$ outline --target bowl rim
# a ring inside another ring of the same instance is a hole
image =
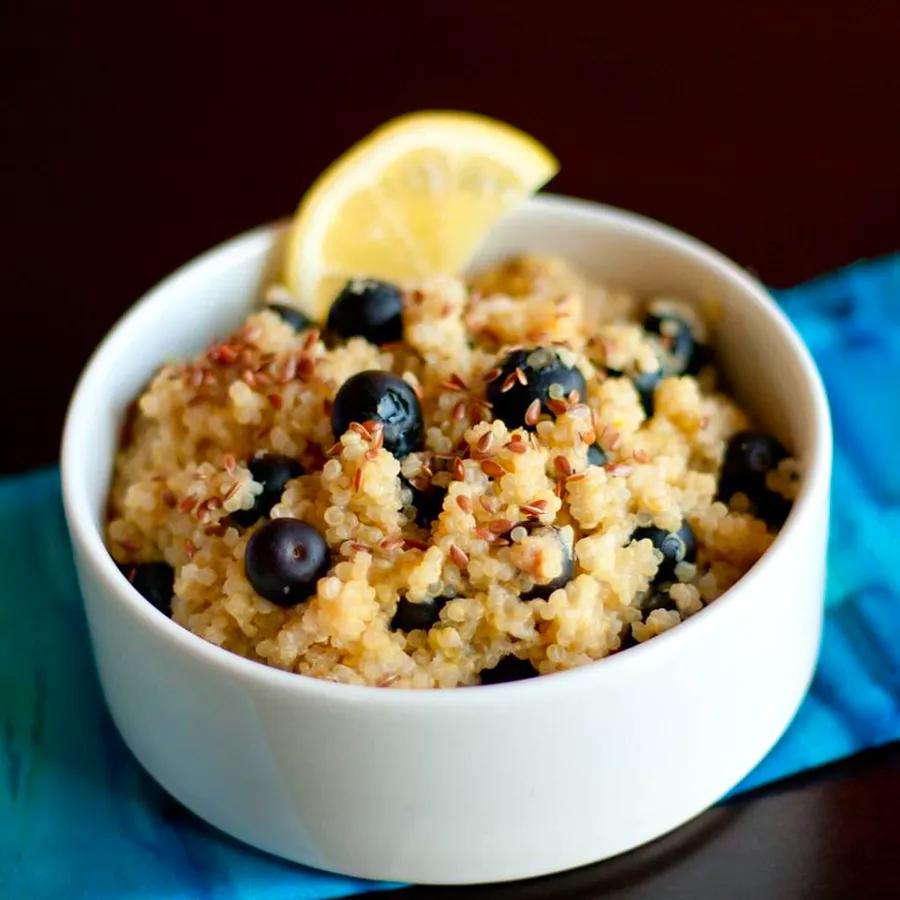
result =
[[[104,545],[101,529],[94,525],[88,492],[76,469],[80,433],[90,416],[90,396],[106,360],[122,336],[130,333],[177,281],[203,277],[205,268],[215,263],[234,265],[244,256],[257,254],[260,243],[270,247],[284,227],[284,219],[253,228],[214,246],[180,266],[144,293],[116,322],[90,356],[78,380],[66,414],[61,453],[61,478],[64,508],[71,538],[107,589],[137,617],[137,627],[150,629],[162,640],[223,676],[246,682],[258,688],[282,689],[332,703],[377,704],[381,707],[444,708],[449,704],[491,704],[522,697],[551,699],[556,692],[576,688],[579,682],[605,681],[646,664],[665,665],[665,656],[672,657],[688,632],[713,627],[718,611],[749,602],[756,583],[789,550],[792,537],[800,533],[800,521],[818,513],[814,494],[829,484],[832,446],[830,413],[823,383],[811,355],[789,319],[759,281],[720,252],[677,229],[641,215],[584,199],[543,193],[525,202],[539,210],[573,212],[660,242],[734,282],[758,315],[766,316],[782,334],[799,367],[811,415],[808,459],[791,513],[765,554],[730,588],[711,604],[678,626],[630,649],[579,667],[518,682],[471,686],[479,688],[386,689],[374,686],[339,683],[284,670],[239,656],[189,631],[149,604],[121,573]]]

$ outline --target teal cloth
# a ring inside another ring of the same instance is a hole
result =
[[[3,742],[0,751],[0,895],[14,897],[205,898],[223,900],[330,898],[388,886],[331,875],[286,863],[234,842],[183,810],[147,777],[122,744],[104,708],[92,662],[61,509],[57,471],[45,470],[0,480],[0,706]],[[824,375],[834,414],[836,447],[826,620],[820,662],[809,694],[783,739],[733,794],[900,737],[900,643],[888,623],[900,621],[900,542],[900,466],[895,462],[900,439],[900,401],[893,374],[900,369],[900,257],[861,263],[806,285],[775,293],[811,348]]]

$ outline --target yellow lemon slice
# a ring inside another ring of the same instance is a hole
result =
[[[399,282],[417,281],[430,275],[459,273],[496,219],[547,182],[559,169],[555,158],[536,140],[506,124],[477,115],[457,112],[421,112],[400,117],[383,125],[334,162],[309,189],[296,212],[287,240],[283,277],[300,306],[316,320],[323,321],[335,296],[348,278],[366,276]]]

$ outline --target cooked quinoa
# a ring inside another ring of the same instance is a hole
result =
[[[237,331],[189,362],[172,362],[161,369],[134,405],[116,462],[106,535],[110,553],[140,588],[144,564],[163,561],[175,579],[151,598],[179,624],[208,641],[260,663],[333,681],[393,687],[453,687],[535,673],[547,674],[591,662],[657,635],[699,611],[733,585],[766,551],[796,489],[797,463],[781,451],[770,463],[762,499],[736,482],[723,495],[722,461],[752,424],[743,410],[717,387],[715,368],[705,353],[693,352],[691,365],[672,363],[681,336],[703,352],[709,339],[696,308],[666,297],[640,298],[588,283],[559,258],[525,257],[508,261],[470,280],[440,277],[402,292],[402,340],[377,346],[360,336],[342,339],[267,306],[252,313]],[[250,537],[280,517],[303,521],[324,538],[326,558],[306,597],[291,605],[269,602],[251,586],[245,562]],[[378,420],[353,422],[342,435],[331,433],[336,394],[352,375],[381,369],[403,379],[418,397],[423,425],[421,447],[398,459],[389,451]],[[552,384],[544,403],[531,403],[517,428],[493,411],[526,384],[548,353],[587,394]],[[290,479],[253,522],[267,486],[255,480],[250,467],[264,458],[288,458]],[[696,550],[668,558],[650,534],[687,535]],[[281,288],[272,288],[268,300],[290,301]]]

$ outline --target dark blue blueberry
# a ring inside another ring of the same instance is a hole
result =
[[[657,314],[651,313],[646,314],[642,327],[648,332],[659,336],[662,366],[667,375],[680,375],[687,372],[691,364],[696,345],[692,329],[686,321],[676,315],[664,313]]]
[[[582,402],[587,397],[587,388],[585,380],[579,369],[564,364],[555,348],[538,348],[513,350],[500,365],[500,374],[488,384],[486,392],[487,399],[492,405],[494,418],[502,420],[509,428],[523,427],[526,412],[536,398],[541,401],[543,413],[555,415],[547,404],[550,399],[565,399],[574,390]],[[527,383],[523,385],[516,375],[518,369]]]
[[[521,659],[511,654],[502,658],[497,665],[492,668],[482,670],[480,676],[482,685],[490,685],[522,680],[535,677],[539,674],[529,660]]]
[[[418,629],[427,631],[438,621],[440,612],[451,597],[439,597],[416,603],[410,601],[404,597],[399,600],[395,613],[390,624],[391,630],[407,632]]]
[[[422,447],[424,434],[422,411],[417,397],[411,386],[401,378],[381,370],[370,370],[356,374],[347,380],[336,395],[332,415],[332,426],[335,437],[340,438],[347,430],[352,422],[363,423],[372,420],[382,423],[385,448],[395,456],[401,458]]]
[[[315,590],[317,581],[326,573],[329,565],[328,546],[315,528],[297,519],[279,518],[267,522],[252,535],[245,549],[245,569],[247,577],[255,591],[264,598],[282,607],[291,607],[307,599]]]
[[[399,288],[393,284],[372,279],[353,279],[346,284],[332,304],[329,314],[327,325],[329,331],[342,338],[360,336],[377,345],[403,340],[403,297]]]
[[[275,313],[286,323],[292,327],[295,332],[300,332],[309,329],[314,324],[305,314],[295,307],[286,304],[276,303],[270,303],[266,308]]]
[[[587,459],[589,465],[600,466],[605,466],[607,462],[607,455],[603,449],[597,444],[593,444],[588,448]]]
[[[703,368],[712,363],[713,359],[713,350],[706,344],[696,343],[692,354],[685,370],[685,374],[697,376]]]
[[[446,498],[447,489],[429,482],[428,488],[424,490],[418,489],[406,479],[401,476],[401,484],[412,492],[412,505],[416,510],[416,522],[422,527],[428,527],[441,513],[445,496]]]
[[[171,616],[171,603],[174,592],[174,582],[175,574],[173,568],[165,562],[149,562],[119,565],[120,569],[139,593],[144,597],[157,609],[166,615]]]
[[[633,377],[632,381],[640,397],[643,408],[648,418],[653,416],[654,412],[654,404],[655,390],[663,376],[661,370],[657,370],[656,372],[640,373]]]
[[[792,507],[792,501],[769,489],[765,489],[754,498],[754,512],[761,519],[773,530],[779,529],[784,523]]]
[[[657,571],[653,584],[676,581],[675,570],[676,566],[682,561],[692,563],[696,560],[696,540],[690,525],[685,521],[677,532],[670,532],[654,526],[647,526],[636,528],[631,537],[633,541],[648,539],[652,542],[654,547],[662,553],[664,557]]]
[[[254,480],[262,484],[263,490],[256,498],[254,504],[251,508],[237,511],[231,514],[230,519],[239,526],[247,527],[253,524],[260,518],[268,515],[275,504],[280,501],[286,482],[303,474],[302,466],[293,458],[277,454],[267,453],[250,459],[247,465]]]
[[[652,612],[659,609],[671,611],[677,611],[677,605],[670,595],[668,588],[672,585],[664,585],[651,591],[642,603],[640,607],[645,619]]]
[[[754,503],[766,492],[766,475],[789,455],[783,446],[775,437],[761,432],[743,431],[734,435],[728,443],[719,478],[719,498],[727,502],[736,492],[744,493]]]
[[[523,601],[528,601],[536,599],[547,599],[554,591],[564,587],[573,579],[575,567],[571,548],[560,538],[558,529],[553,526],[525,525],[532,535],[541,536],[551,534],[557,536],[563,553],[561,574],[546,583],[537,583],[528,591],[520,596]]]
[[[623,627],[619,637],[620,642],[618,650],[620,651],[625,650],[637,645],[639,641],[634,637],[630,623],[623,626]]]

